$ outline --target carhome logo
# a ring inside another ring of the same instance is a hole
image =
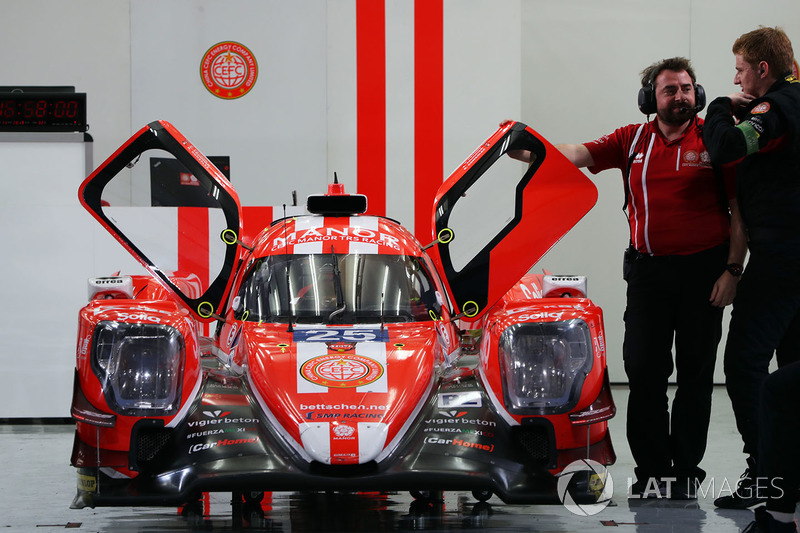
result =
[[[592,460],[582,458],[571,463],[558,475],[557,490],[559,498],[565,508],[574,514],[582,516],[591,516],[597,514],[609,505],[613,492],[613,481],[610,474],[604,466]]]

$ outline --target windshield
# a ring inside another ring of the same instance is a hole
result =
[[[419,258],[402,255],[364,254],[284,254],[264,257],[256,261],[245,275],[240,292],[234,302],[235,318],[250,321],[315,323],[334,323],[345,324],[391,322],[429,321],[441,316],[441,306],[436,296],[434,284]]]

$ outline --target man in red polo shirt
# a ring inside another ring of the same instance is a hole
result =
[[[625,255],[624,276],[628,283],[623,358],[629,385],[627,436],[635,464],[635,480],[628,495],[633,498],[650,497],[696,498],[696,488],[706,475],[699,466],[706,449],[717,347],[721,337],[723,307],[732,302],[746,253],[746,243],[730,178],[713,168],[702,140],[702,120],[696,116],[706,102],[688,59],[677,57],[657,62],[643,71],[639,105],[644,114],[657,116],[645,123],[625,126],[592,142],[555,146],[578,167],[587,167],[593,173],[617,167],[623,174],[631,243]],[[667,392],[668,381],[675,368],[677,387],[670,414]],[[528,153],[510,154],[524,161]],[[676,349],[674,361],[672,355],[673,341]]]

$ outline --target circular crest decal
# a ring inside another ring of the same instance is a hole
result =
[[[300,367],[300,374],[307,380],[320,386],[340,388],[357,387],[367,385],[376,381],[383,375],[383,367],[376,360],[353,354],[329,354],[310,359]]]
[[[752,114],[762,114],[767,112],[770,110],[770,106],[769,102],[762,102],[755,106],[750,112]]]
[[[212,46],[205,54],[201,61],[201,75],[205,88],[215,96],[224,99],[233,99],[241,97],[248,93],[256,82],[258,71],[257,63],[253,54],[246,46],[234,41],[225,41]]]

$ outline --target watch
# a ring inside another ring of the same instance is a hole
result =
[[[744,267],[738,263],[730,263],[726,265],[726,269],[732,276],[738,277],[742,275]]]

